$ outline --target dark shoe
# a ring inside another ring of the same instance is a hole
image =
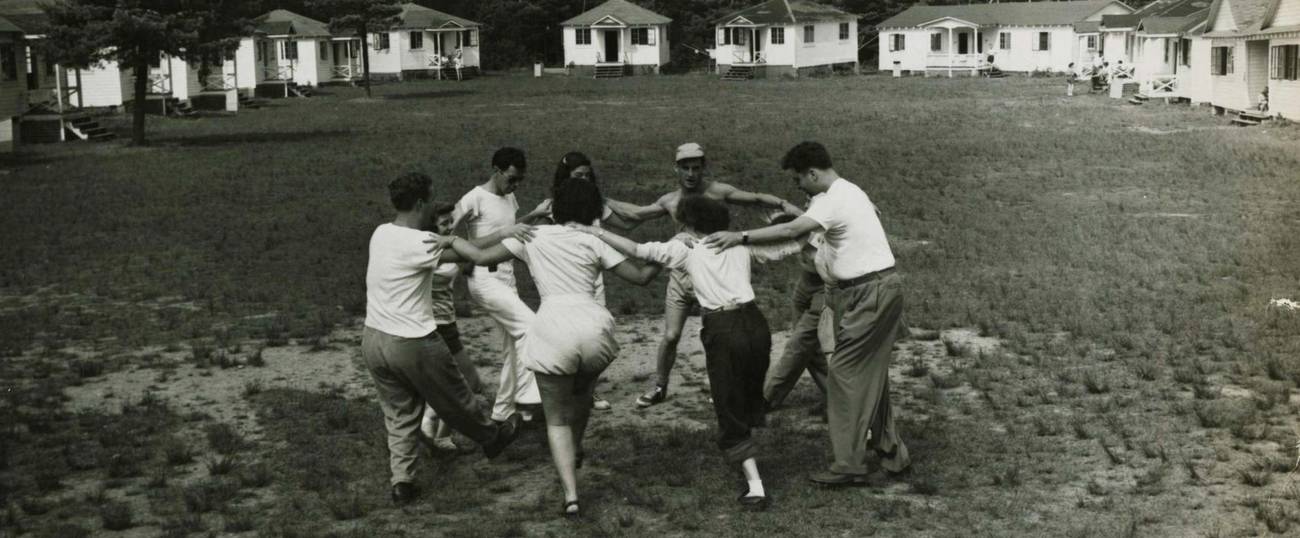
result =
[[[770,505],[770,498],[766,496],[747,496],[744,492],[738,497],[738,501],[744,509],[751,511],[765,511]]]
[[[823,471],[809,475],[809,479],[813,482],[826,487],[836,488],[839,487],[858,487],[865,486],[867,482],[865,475],[860,475],[844,474],[831,471]]]
[[[514,441],[518,435],[521,418],[519,413],[514,413],[501,423],[496,438],[490,443],[483,446],[483,451],[487,458],[491,459],[496,457],[502,453],[506,447]]]
[[[580,509],[578,500],[564,502],[560,516],[570,519],[576,519],[580,517]]]
[[[408,482],[400,482],[392,486],[391,495],[393,502],[399,505],[403,505],[408,504],[420,496],[420,489],[412,483]]]
[[[637,407],[646,408],[661,403],[666,399],[667,390],[666,386],[656,385],[654,388],[637,398],[636,403]]]

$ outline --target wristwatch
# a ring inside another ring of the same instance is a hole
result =
[[[741,243],[745,245],[749,244],[749,236],[748,232],[742,232],[742,238]]]

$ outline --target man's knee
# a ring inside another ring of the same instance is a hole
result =
[[[668,347],[675,348],[679,343],[681,336],[681,330],[670,328],[664,332],[662,343]]]

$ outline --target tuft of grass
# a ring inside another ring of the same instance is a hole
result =
[[[327,495],[324,500],[326,506],[330,513],[336,520],[347,521],[358,519],[365,516],[369,512],[369,508],[363,500],[362,496],[358,492],[354,490]]]
[[[266,365],[264,354],[265,346],[255,349],[246,359],[246,365],[254,367],[262,367]]]
[[[942,390],[955,388],[961,386],[962,381],[957,374],[946,376],[931,372],[929,377],[934,388]]]
[[[209,444],[218,454],[227,455],[235,454],[247,448],[247,442],[241,434],[232,425],[225,423],[214,423],[206,426],[204,430]]]
[[[910,362],[908,368],[904,370],[904,374],[908,377],[917,378],[924,377],[929,374],[929,368],[922,359],[917,359]]]
[[[1264,501],[1256,505],[1255,512],[1256,519],[1263,522],[1270,531],[1277,534],[1286,534],[1291,530],[1294,517],[1290,510],[1280,503],[1269,501]]]
[[[108,530],[123,530],[131,528],[135,525],[134,515],[130,505],[126,503],[118,501],[110,501],[99,507],[99,514],[104,528]]]
[[[182,465],[194,462],[194,454],[190,447],[180,438],[172,437],[164,441],[163,448],[166,462],[171,465]]]
[[[210,476],[222,476],[231,474],[237,467],[237,461],[232,456],[218,456],[218,457],[210,459],[205,463],[207,469]]]
[[[961,342],[949,337],[945,336],[940,339],[948,356],[953,357],[968,357],[971,353],[971,345]]]
[[[224,524],[223,528],[226,533],[239,533],[251,531],[257,529],[257,521],[253,514],[246,511],[235,511],[231,510],[223,513]]]
[[[84,379],[93,378],[102,375],[104,371],[104,364],[98,360],[82,359],[84,360],[75,360],[70,363],[70,368],[79,378]]]
[[[1268,469],[1262,469],[1254,465],[1241,468],[1237,470],[1237,476],[1243,484],[1254,487],[1263,487],[1269,485],[1272,481],[1272,472]]]
[[[1111,388],[1104,375],[1096,370],[1089,370],[1084,373],[1082,383],[1089,394],[1102,394],[1110,392]]]
[[[274,476],[269,466],[264,463],[259,462],[241,468],[237,475],[240,485],[247,488],[262,488],[270,485],[273,480]]]
[[[244,398],[251,398],[261,393],[264,389],[264,385],[260,379],[254,379],[244,383],[242,390],[242,394]]]

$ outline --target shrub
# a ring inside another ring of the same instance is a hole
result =
[[[221,476],[229,474],[236,469],[237,464],[234,458],[227,456],[220,456],[210,460],[206,464],[210,476]]]
[[[226,423],[214,423],[205,427],[205,434],[210,445],[218,454],[227,455],[233,454],[246,448],[247,442],[239,432],[232,426]]]
[[[269,467],[265,464],[260,462],[243,467],[237,475],[240,483],[243,487],[256,488],[261,488],[270,485],[274,477]]]
[[[193,462],[193,452],[187,444],[183,440],[173,437],[167,440],[163,446],[165,457],[168,464],[173,465],[181,465]]]

